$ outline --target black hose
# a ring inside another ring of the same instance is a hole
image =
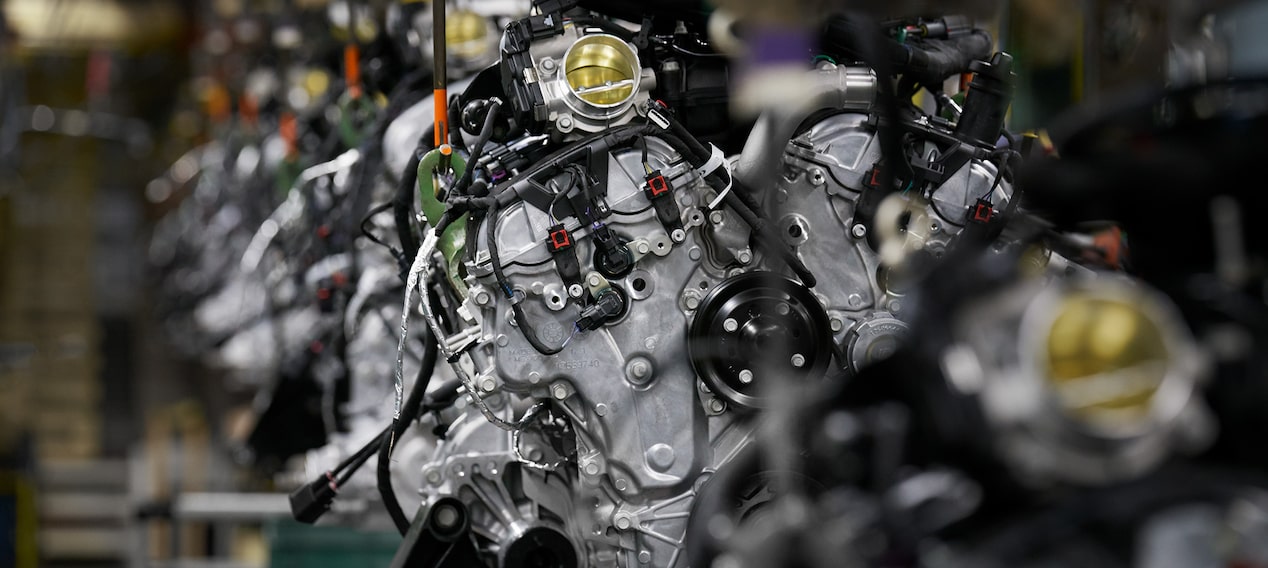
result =
[[[438,347],[434,336],[428,326],[423,326],[423,337],[424,351],[418,375],[409,396],[403,406],[400,417],[394,420],[390,429],[384,433],[378,452],[377,475],[377,486],[385,507],[395,526],[402,535],[406,534],[410,525],[410,519],[404,514],[391,483],[390,470],[391,453],[394,445],[419,416],[424,396],[431,379],[438,357]]]
[[[751,199],[751,191],[739,180],[723,172],[715,171],[705,177],[705,181],[720,194],[725,191],[729,180],[732,189],[726,192],[724,199],[726,204],[731,207],[752,230],[764,248],[780,257],[806,286],[812,288],[817,284],[817,280],[808,268],[790,247],[786,246],[772,230],[767,220],[760,216],[745,199],[745,195]],[[699,167],[706,162],[692,148],[691,143],[672,132],[658,132],[654,134],[663,139],[678,152],[684,156],[693,167]],[[697,139],[696,146],[703,147]],[[672,131],[674,123],[671,119],[670,123]]]
[[[396,230],[403,254],[405,266],[401,266],[403,280],[409,268],[408,264],[417,255],[420,245],[414,231],[412,222],[413,212],[414,192],[417,185],[417,179],[421,148],[412,153],[408,163],[400,178],[396,193],[392,202]]]
[[[482,157],[485,146],[490,139],[502,105],[500,100],[492,99],[488,108],[484,123],[472,148],[462,177],[455,184],[452,193],[456,195],[465,195],[472,182],[478,160]]]
[[[675,117],[668,113],[662,113],[668,122],[672,133],[682,143],[681,147],[686,149],[696,156],[695,160],[681,149],[677,150],[695,167],[702,165],[711,157],[711,151],[701,142]],[[742,203],[747,207],[759,218],[765,218],[761,213],[762,207],[753,196],[753,192],[738,180],[733,180],[732,193],[736,193]]]

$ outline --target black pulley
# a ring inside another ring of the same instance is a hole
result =
[[[832,355],[829,319],[823,307],[810,290],[800,283],[772,272],[752,272],[730,278],[719,284],[700,304],[689,328],[688,350],[695,371],[713,392],[735,406],[759,409],[766,405],[760,394],[772,380],[802,380],[821,377],[829,365]]]
[[[575,568],[578,564],[576,551],[568,538],[558,531],[548,527],[539,527],[528,529],[507,545],[503,552],[501,565],[505,568]]]

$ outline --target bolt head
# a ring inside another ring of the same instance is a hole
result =
[[[628,482],[624,479],[616,479],[614,483],[617,490],[623,492],[628,489]]]
[[[638,559],[639,563],[644,564],[650,564],[652,557],[650,552],[646,550],[638,552]]]
[[[709,219],[712,224],[719,224],[723,223],[724,219],[724,214],[720,211],[714,211],[709,214]]]
[[[725,410],[724,404],[721,400],[716,398],[711,398],[708,404],[710,412],[716,413],[721,413]]]
[[[430,470],[426,475],[427,482],[433,485],[439,485],[442,479],[440,473],[435,470]]]
[[[500,347],[506,347],[509,343],[509,338],[504,334],[499,334],[496,338],[496,344]]]
[[[568,392],[567,387],[561,384],[557,384],[552,387],[552,394],[556,400],[564,400],[567,396]]]
[[[681,229],[676,229],[670,235],[671,239],[675,242],[682,243],[685,239],[685,232]]]
[[[638,361],[631,365],[631,374],[638,378],[642,378],[646,377],[649,371],[648,366],[644,361]]]
[[[551,58],[546,58],[541,62],[541,66],[543,70],[550,71],[555,69],[556,65],[555,61]]]
[[[750,251],[746,250],[743,250],[738,253],[737,257],[739,261],[743,264],[748,264],[752,259],[752,255]]]
[[[595,287],[599,286],[601,283],[601,278],[596,274],[591,274],[587,280],[587,282],[590,286]]]
[[[848,305],[852,308],[857,308],[863,305],[863,300],[861,295],[857,294],[850,294],[847,298]]]
[[[688,309],[694,309],[698,308],[700,301],[698,297],[693,295],[686,298],[685,303]]]
[[[806,362],[805,357],[801,354],[794,354],[791,359],[791,362],[794,367],[799,368],[803,367]]]
[[[741,383],[746,384],[751,384],[754,378],[754,375],[752,371],[748,369],[742,369],[739,374],[738,377]]]
[[[698,247],[691,247],[688,252],[689,259],[693,261],[699,261],[702,256],[702,250]]]
[[[569,286],[568,291],[569,295],[574,298],[578,298],[583,294],[583,289],[581,285],[577,284],[572,284],[574,285]]]
[[[669,469],[674,463],[676,456],[672,447],[664,443],[657,443],[649,447],[645,453],[645,457],[648,463],[654,470],[663,472]]]
[[[632,525],[632,521],[628,516],[622,515],[618,515],[615,520],[615,525],[617,529],[624,530],[628,530]]]
[[[595,406],[595,413],[601,417],[605,416],[608,412],[608,407],[605,403],[600,403]]]
[[[641,242],[637,245],[636,250],[641,254],[650,254],[650,245],[645,242]]]
[[[723,327],[726,332],[732,333],[738,330],[738,322],[733,318],[727,318],[723,323]]]
[[[486,392],[492,392],[496,387],[496,383],[494,379],[489,377],[482,380],[481,385],[481,389]]]
[[[866,226],[860,224],[856,224],[851,227],[851,233],[854,238],[859,239],[866,237],[867,230]]]
[[[475,299],[477,305],[483,306],[487,305],[491,301],[491,297],[488,293],[482,290],[477,293]]]
[[[832,318],[830,321],[830,327],[833,332],[838,332],[842,331],[844,327],[844,323],[840,319],[836,318]]]
[[[599,474],[599,467],[597,463],[591,462],[585,466],[584,470],[587,475],[593,476]]]

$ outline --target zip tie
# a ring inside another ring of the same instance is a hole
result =
[[[721,167],[725,167],[726,159],[721,149],[710,143],[711,153],[707,161],[695,170],[701,178],[708,176]]]

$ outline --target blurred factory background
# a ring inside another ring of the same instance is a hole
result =
[[[276,492],[278,480],[245,468],[237,457],[254,417],[252,394],[232,390],[214,372],[171,346],[180,342],[179,331],[156,323],[154,277],[146,262],[153,223],[189,197],[180,186],[161,180],[191,178],[180,156],[213,137],[232,114],[251,111],[241,92],[244,71],[278,22],[298,19],[297,13],[326,10],[324,0],[3,0],[0,11],[0,567],[215,566],[364,566],[386,564],[400,539],[394,532],[340,530],[296,524],[285,510],[251,495]],[[1043,127],[1073,107],[1116,92],[1186,80],[1205,68],[1268,68],[1268,50],[1247,48],[1231,54],[1221,48],[1227,29],[1196,30],[1191,24],[1201,2],[1102,0],[1010,0],[988,7],[980,20],[1015,57],[1018,89],[1009,124],[1016,130]],[[1262,30],[1268,11],[1248,9],[1232,21]],[[1187,53],[1203,60],[1176,67]],[[362,0],[358,4],[387,5],[389,0]]]

